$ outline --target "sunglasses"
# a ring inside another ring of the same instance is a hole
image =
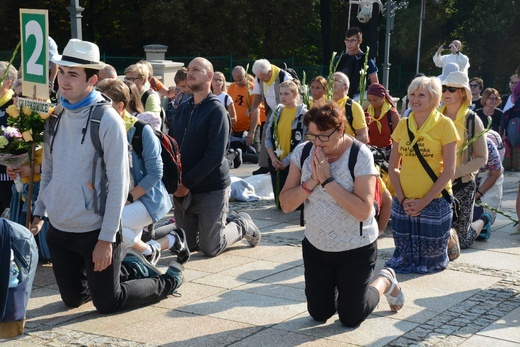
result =
[[[470,84],[468,85],[472,88],[477,88],[481,86],[478,84]]]
[[[449,93],[454,93],[461,88],[446,86],[443,85],[442,88],[442,92],[445,93],[447,91],[451,92]]]

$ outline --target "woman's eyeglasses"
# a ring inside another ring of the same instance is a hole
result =
[[[445,93],[447,91],[451,92],[449,93],[454,93],[461,88],[456,87],[444,86],[443,84],[442,88],[442,92]]]
[[[134,82],[141,79],[143,77],[135,77],[137,78],[131,77],[124,77],[124,80],[127,81]]]
[[[323,135],[316,135],[311,133],[307,133],[306,136],[307,140],[312,141],[316,141],[314,140],[318,139],[322,142],[327,142],[329,141],[331,136],[339,129],[337,127],[334,131],[327,135],[321,134]]]

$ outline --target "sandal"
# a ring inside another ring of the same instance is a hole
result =
[[[378,275],[384,277],[389,280],[392,284],[389,290],[386,292],[384,294],[389,304],[392,311],[397,312],[404,306],[405,298],[402,289],[398,284],[395,272],[392,268],[383,268]],[[397,285],[400,290],[398,296],[392,296],[391,293]]]
[[[460,255],[461,254],[460,247],[459,239],[457,233],[454,229],[450,229],[450,239],[454,240],[454,244],[452,247],[448,247],[448,256],[450,261],[453,261],[457,259]]]

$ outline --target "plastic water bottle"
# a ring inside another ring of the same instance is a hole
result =
[[[11,288],[16,287],[19,283],[18,274],[19,276],[19,270],[18,266],[14,260],[14,254],[12,250],[11,251],[11,256],[10,271],[9,284],[9,288]]]

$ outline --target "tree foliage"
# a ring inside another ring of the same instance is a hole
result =
[[[143,45],[154,43],[168,45],[168,56],[213,56],[232,55],[236,59],[250,60],[262,57],[270,59],[293,57],[297,66],[327,65],[332,51],[342,52],[345,47],[343,41],[348,20],[349,0],[289,0],[267,1],[226,0],[82,0],[83,39],[96,42],[104,55],[143,57]],[[480,75],[484,78],[486,86],[492,85],[504,91],[507,78],[520,63],[515,54],[520,45],[514,25],[520,10],[520,2],[511,0],[445,0],[439,5],[427,0],[426,15],[423,25],[420,71],[437,76],[441,71],[433,65],[432,56],[441,43],[457,39],[463,41],[463,50],[470,58],[470,76]],[[61,51],[70,37],[70,15],[66,8],[70,6],[70,0],[3,0],[0,18],[1,50],[12,50],[19,39],[19,8],[49,9],[50,36],[56,40]],[[391,39],[391,84],[405,79],[407,84],[416,67],[420,6],[421,0],[409,1],[408,8],[397,12]],[[384,56],[385,21],[383,17],[379,34],[379,50],[371,47],[372,52],[378,53],[377,64],[382,65]],[[351,25],[359,26],[365,34],[371,32],[371,22],[363,24],[356,19],[357,5],[352,5]]]

